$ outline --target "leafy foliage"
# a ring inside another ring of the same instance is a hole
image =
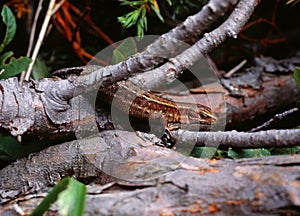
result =
[[[65,216],[78,216],[83,215],[85,206],[86,186],[76,180],[69,177],[65,177],[56,185],[52,189],[37,207],[30,215],[33,216],[43,215],[55,201],[58,201],[59,207],[59,214]]]
[[[1,13],[2,19],[6,26],[6,33],[3,41],[1,45],[0,46],[0,52],[2,52],[5,46],[9,44],[12,40],[15,34],[16,30],[16,22],[14,16],[12,12],[9,8],[10,7],[4,6]]]
[[[148,9],[154,10],[157,15],[158,13],[158,17],[163,21],[163,19],[161,15],[160,16],[159,8],[157,4],[156,0],[145,0],[137,1],[121,0],[121,5],[128,5],[134,8],[134,10],[130,12],[123,16],[118,17],[118,21],[121,23],[123,28],[129,28],[134,25],[136,25],[137,29],[137,35],[141,37],[144,35],[144,31],[147,31],[147,19],[146,14]]]
[[[19,158],[24,157],[33,152],[36,152],[41,150],[47,146],[49,144],[46,142],[40,143],[39,144],[37,139],[33,138],[25,138],[23,137],[24,142],[20,143],[16,138],[17,137],[2,135],[4,134],[0,134],[0,160],[7,161],[11,161]]]
[[[2,73],[0,75],[0,79],[6,79],[13,76],[20,74],[23,71],[27,69],[31,61],[31,59],[27,57],[21,57],[17,59],[13,57],[13,52],[11,51],[9,51],[0,56],[0,71],[2,71]],[[9,63],[5,63],[8,61],[9,61]]]
[[[195,147],[191,154],[191,156],[195,157],[208,158],[213,158],[211,157],[215,156],[217,149],[213,147]]]
[[[274,155],[284,155],[291,154],[289,155],[294,154],[300,154],[300,146],[296,146],[298,147],[286,148],[274,148],[270,149],[271,154]]]
[[[294,71],[294,78],[298,88],[300,91],[300,68],[295,68]],[[300,101],[297,101],[297,106],[299,110],[300,108]]]
[[[295,68],[294,71],[294,78],[296,82],[298,88],[300,89],[300,68]]]
[[[195,147],[191,154],[191,156],[199,158],[210,158],[214,157],[225,158],[255,158],[264,156],[279,155],[283,155],[300,154],[300,147],[298,146],[299,147],[283,148],[272,148],[268,149],[264,148],[252,149],[228,148],[228,150],[222,150],[210,147]]]
[[[50,76],[50,73],[45,63],[42,61],[38,59],[36,59],[36,60],[33,67],[32,74],[33,79],[38,80],[41,78],[48,77]]]
[[[34,147],[33,149],[18,142],[14,137],[10,136],[4,136],[0,134],[0,160],[13,160],[22,157],[26,155],[30,152],[34,151]],[[14,52],[8,51],[0,56],[0,79],[7,78],[20,73],[27,68],[31,60],[26,57],[22,57],[18,59],[12,57]],[[5,47],[12,41],[15,35],[17,27],[16,26],[16,22],[13,14],[9,7],[4,6],[1,13],[2,19],[6,27],[5,35],[3,41],[0,45],[0,52],[2,52]]]
[[[18,74],[27,69],[31,61],[28,57],[21,57],[17,59],[12,57],[14,52],[10,51],[5,53],[0,56],[0,79],[4,79]],[[15,34],[16,30],[16,23],[15,18],[11,10],[6,6],[4,6],[1,13],[2,19],[4,23],[6,26],[6,33],[2,43],[1,42],[0,48],[0,52],[2,52],[5,47],[11,42]]]
[[[270,156],[271,154],[269,150],[261,148],[262,149],[238,149],[230,148],[228,152],[228,157],[233,158],[251,158],[255,157]]]
[[[137,35],[141,37],[143,36],[145,31],[147,31],[147,13],[153,12],[162,22],[166,22],[165,21],[160,11],[160,8],[157,0],[138,0],[134,1],[126,0],[120,0],[122,5],[131,6],[134,10],[128,13],[123,16],[118,17],[118,21],[121,23],[123,28],[129,28],[136,25],[137,31]],[[185,13],[190,13],[191,9],[195,9],[199,10],[202,6],[208,2],[207,0],[165,0],[173,12],[172,16],[174,20],[178,15],[182,15]]]

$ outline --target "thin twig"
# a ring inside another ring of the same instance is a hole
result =
[[[245,59],[237,65],[224,75],[225,78],[229,78],[236,72],[244,66],[247,62],[247,60]]]
[[[54,7],[55,3],[55,0],[51,0],[49,3],[45,18],[42,26],[41,29],[36,45],[31,58],[32,58],[32,61],[29,66],[26,72],[24,80],[28,81],[30,77],[32,69],[38,54],[40,48],[43,40],[45,36],[46,31],[51,17],[52,17],[52,11]]]
[[[56,5],[52,11],[52,15],[56,13],[59,9],[65,2],[65,0],[61,0],[60,2],[56,3]]]
[[[277,113],[274,117],[263,124],[257,127],[250,130],[250,132],[254,132],[262,130],[268,128],[271,124],[281,120],[292,114],[294,114],[294,113],[299,111],[298,108],[295,108],[291,109],[282,113],[278,114]]]
[[[34,17],[34,20],[32,24],[30,37],[29,42],[28,48],[26,56],[29,57],[31,57],[30,56],[32,49],[35,35],[37,23],[40,13],[42,9],[43,0],[40,0]],[[20,79],[20,85],[22,85],[24,81],[26,72],[24,70],[21,74]]]
[[[230,15],[229,18],[218,27],[212,31],[204,34],[203,38],[198,41],[193,45],[175,57],[170,59],[167,63],[157,68],[148,71],[142,74],[136,75],[131,81],[146,88],[151,89],[155,89],[160,87],[163,83],[168,83],[174,79],[179,75],[187,68],[194,64],[197,61],[205,54],[211,51],[218,46],[223,43],[226,39],[231,37],[235,39],[242,28],[249,19],[255,8],[258,4],[260,0],[241,0]],[[170,67],[172,69],[173,73],[166,74],[166,71],[170,71]],[[150,76],[153,79],[149,79]],[[155,74],[155,77],[152,75]]]

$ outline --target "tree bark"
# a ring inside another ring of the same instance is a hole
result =
[[[51,78],[28,82],[23,88],[19,86],[17,79],[13,78],[0,82],[0,127],[7,130],[14,135],[35,134],[42,138],[48,132],[48,138],[54,134],[67,135],[76,133],[79,127],[84,139],[49,147],[41,152],[32,154],[13,163],[0,170],[0,215],[18,215],[31,212],[51,186],[65,176],[72,176],[89,185],[86,210],[86,215],[200,215],[228,215],[296,215],[300,209],[300,166],[300,155],[234,160],[199,159],[186,157],[183,153],[189,153],[191,145],[182,146],[179,152],[157,146],[161,141],[154,136],[141,133],[132,133],[124,131],[98,131],[99,127],[109,122],[106,116],[96,117],[92,106],[81,94],[97,89],[100,85],[105,86],[134,74],[151,69],[160,62],[166,51],[180,40],[189,41],[238,1],[226,1],[212,0],[199,14],[190,18],[182,25],[162,37],[145,51],[117,65],[103,68],[82,76],[72,76],[66,79]],[[280,106],[293,104],[300,96],[292,76],[276,69],[277,74],[272,74],[267,70],[268,65],[258,62],[254,69],[245,75],[240,75],[221,81],[223,85],[222,89],[211,94],[213,101],[213,108],[220,116],[225,115],[227,126],[236,127],[237,119],[243,124],[250,119],[260,117],[270,112],[276,112]],[[220,27],[209,33],[191,47],[162,66],[143,74],[129,79],[150,89],[173,79],[203,54],[210,51],[229,37],[235,37],[249,17],[259,1],[255,0],[247,1],[241,0],[228,19]],[[298,140],[300,129],[288,131],[294,134],[279,131],[272,142],[280,142],[283,135]],[[205,95],[198,94],[195,99],[200,103],[208,103]],[[191,131],[185,138],[198,137],[200,133],[193,135]],[[57,206],[53,206],[49,213],[57,214]],[[176,100],[188,100],[188,97],[172,97]],[[207,15],[212,19],[200,20]],[[257,138],[256,134],[251,134],[252,139]],[[142,80],[152,80],[150,84]],[[86,137],[94,133],[94,137]],[[288,71],[295,65],[291,64]],[[90,124],[96,121],[98,125]]]
[[[85,213],[87,215],[156,215],[160,214],[191,215],[229,215],[296,215],[300,207],[299,167],[300,156],[282,156],[247,159],[231,160],[199,159],[187,157],[170,149],[161,148],[151,144],[156,139],[148,135],[148,140],[125,131],[106,131],[98,136],[87,139],[69,142],[62,145],[52,146],[41,152],[19,160],[0,171],[1,199],[0,215],[9,214],[16,215],[16,209],[20,209],[29,214],[39,201],[44,192],[63,176],[70,175],[90,184]],[[54,206],[50,212],[56,215],[57,206]]]

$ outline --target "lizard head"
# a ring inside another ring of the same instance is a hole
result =
[[[187,115],[188,119],[189,122],[193,124],[194,123],[199,124],[205,124],[209,125],[217,122],[217,117],[212,111],[209,107],[200,104],[196,104],[198,105],[192,109],[188,109]]]

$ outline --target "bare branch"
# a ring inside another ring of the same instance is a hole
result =
[[[262,130],[266,128],[267,128],[274,123],[284,119],[288,117],[288,116],[297,113],[295,112],[299,112],[299,109],[298,108],[294,108],[289,110],[282,112],[284,113],[277,114],[271,119],[263,124],[255,128],[251,129],[250,133],[251,132],[254,132]]]
[[[174,133],[174,138],[177,139],[180,144],[187,144],[194,143],[198,146],[228,147],[247,148],[260,148],[283,147],[292,147],[300,145],[300,129],[292,129],[288,130],[272,130],[256,132],[251,133],[243,132],[232,131],[218,132],[196,132],[183,130],[179,130]]]
[[[239,32],[248,20],[259,2],[259,0],[241,0],[235,8],[232,13],[226,21],[220,26],[216,29],[211,32],[204,34],[204,37],[197,42],[192,46],[184,51],[180,54],[175,57],[170,59],[169,62],[160,67],[145,73],[138,75],[131,79],[131,80],[139,85],[149,89],[157,89],[160,85],[164,83],[168,83],[177,78],[184,70],[194,64],[197,60],[201,58],[203,54],[207,53],[211,51],[222,43],[228,38],[231,37],[236,38]]]
[[[249,215],[278,215],[292,212],[294,216],[299,206],[299,191],[300,155],[283,156],[233,160],[216,160],[189,158],[172,150],[158,147],[143,139],[136,137],[132,133],[121,131],[105,131],[102,135],[88,139],[69,142],[62,145],[53,146],[29,157],[19,160],[0,171],[0,214],[11,213],[14,207],[13,203],[17,203],[21,209],[31,212],[40,200],[38,195],[49,190],[49,187],[66,175],[70,175],[90,184],[85,213],[89,215],[122,215],[126,214],[137,215],[182,214]],[[119,179],[108,176],[113,170],[120,173]],[[106,170],[106,174],[102,171]]]

